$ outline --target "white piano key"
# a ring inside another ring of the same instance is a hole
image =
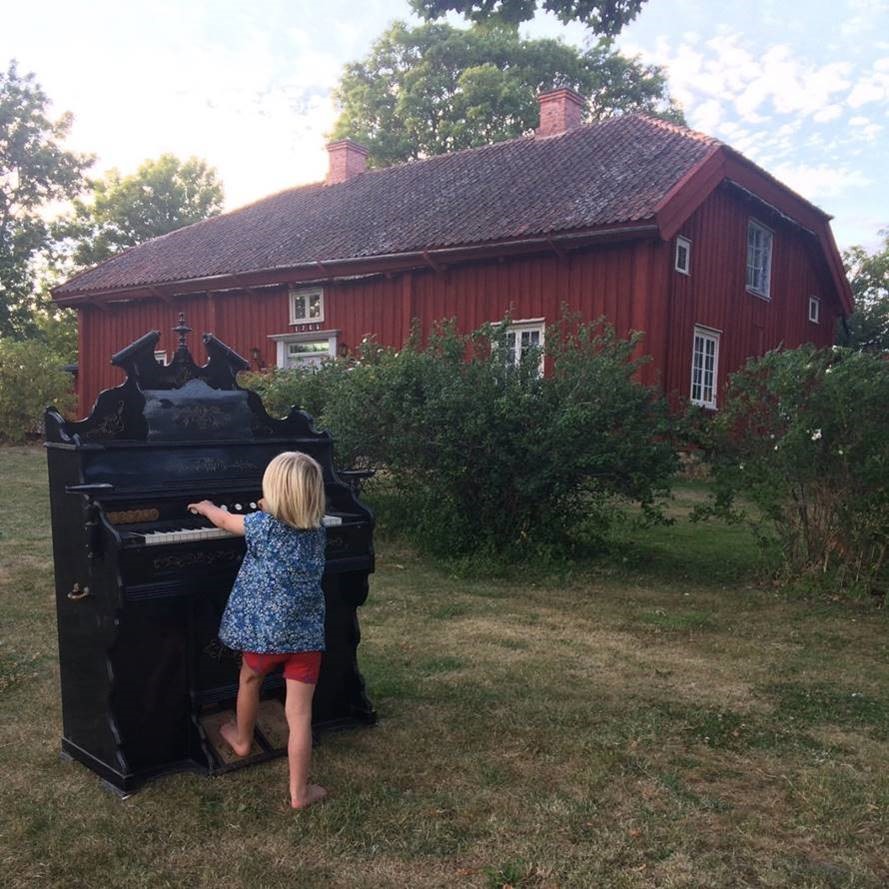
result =
[[[342,518],[339,516],[327,515],[325,514],[322,518],[322,526],[329,527],[338,526],[342,524]]]
[[[214,528],[180,529],[165,531],[152,531],[143,533],[143,538],[145,545],[163,545],[178,544],[231,537],[235,535],[225,529],[212,527]]]

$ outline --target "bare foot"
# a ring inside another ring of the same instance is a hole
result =
[[[220,735],[230,746],[237,756],[242,757],[246,756],[250,751],[252,745],[249,741],[245,743],[238,742],[237,724],[229,722],[220,726],[219,731]]]
[[[292,808],[297,809],[304,809],[314,804],[319,803],[326,799],[328,795],[327,790],[322,786],[315,784],[308,784],[302,794],[292,797],[291,804]]]

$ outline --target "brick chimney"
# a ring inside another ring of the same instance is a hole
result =
[[[326,145],[329,158],[329,170],[324,184],[329,185],[340,183],[359,175],[365,171],[368,149],[350,139],[345,139],[331,142]]]
[[[536,135],[544,137],[560,134],[578,127],[582,124],[583,111],[586,105],[584,98],[574,90],[566,87],[561,87],[537,94],[540,108],[539,126],[536,130]]]

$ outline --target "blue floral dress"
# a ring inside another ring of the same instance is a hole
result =
[[[296,529],[259,510],[244,517],[244,526],[247,551],[221,620],[219,636],[223,643],[233,649],[261,653],[287,653],[325,650],[324,624],[325,604],[321,581],[325,565],[325,529]]]

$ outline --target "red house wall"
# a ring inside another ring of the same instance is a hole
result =
[[[462,332],[509,315],[515,320],[543,317],[551,325],[560,315],[562,302],[588,320],[605,315],[623,337],[632,329],[646,332],[638,351],[653,355],[641,378],[686,398],[689,394],[693,328],[697,324],[720,330],[719,385],[750,357],[782,343],[789,348],[808,341],[827,346],[833,341],[834,320],[840,310],[814,240],[790,223],[765,216],[761,204],[752,205],[737,189],[722,187],[711,194],[680,231],[692,241],[690,276],[673,271],[674,244],[654,240],[614,243],[558,256],[554,253],[473,262],[439,270],[430,269],[325,284],[325,318],[320,328],[339,331],[338,344],[352,349],[370,334],[385,346],[400,346],[408,335],[412,318],[419,318],[425,334],[436,320],[455,317]],[[194,331],[188,343],[197,361],[205,360],[199,334],[209,330],[248,359],[257,348],[266,366],[276,365],[276,344],[268,335],[290,333],[287,286],[176,298],[172,303],[153,298],[80,309],[81,340],[79,390],[81,410],[86,413],[100,390],[121,383],[124,375],[108,362],[111,355],[151,329],[161,330],[159,348],[172,355],[177,341],[172,329],[181,310]],[[752,215],[774,230],[771,300],[767,302],[745,291],[746,221]],[[822,297],[822,321],[818,326],[807,320],[809,294]]]
[[[412,319],[419,319],[425,335],[438,320],[456,317],[459,329],[467,332],[510,313],[514,320],[543,317],[550,324],[559,317],[564,302],[590,320],[606,314],[623,336],[630,330],[665,330],[666,306],[663,281],[655,282],[656,258],[668,248],[652,241],[611,245],[561,257],[554,254],[471,263],[437,271],[429,269],[325,285],[325,318],[319,328],[339,330],[339,344],[352,349],[370,334],[385,346],[400,346],[409,334]],[[84,413],[102,389],[122,383],[123,373],[108,362],[111,355],[151,329],[162,332],[157,348],[172,355],[177,341],[172,329],[181,310],[195,332],[188,341],[196,361],[205,360],[199,334],[209,330],[249,360],[255,347],[268,367],[276,365],[276,344],[268,335],[290,333],[287,287],[283,286],[247,292],[238,291],[178,298],[171,303],[156,298],[109,304],[104,310],[89,305],[80,309],[81,343],[79,385],[80,404]],[[655,380],[655,368],[646,368],[645,377]]]
[[[673,270],[675,243],[671,245],[668,258],[669,292],[669,341],[664,389],[687,397],[690,390],[691,359],[694,327],[700,325],[721,331],[718,367],[718,389],[723,391],[729,373],[739,370],[749,358],[781,345],[791,349],[808,342],[824,347],[834,342],[836,320],[843,313],[815,238],[730,186],[721,186],[710,195],[679,231],[692,242],[689,276]],[[751,217],[773,230],[770,300],[759,297],[746,290],[746,261],[747,223]],[[821,317],[819,325],[808,321],[808,300],[811,295],[821,298]]]

